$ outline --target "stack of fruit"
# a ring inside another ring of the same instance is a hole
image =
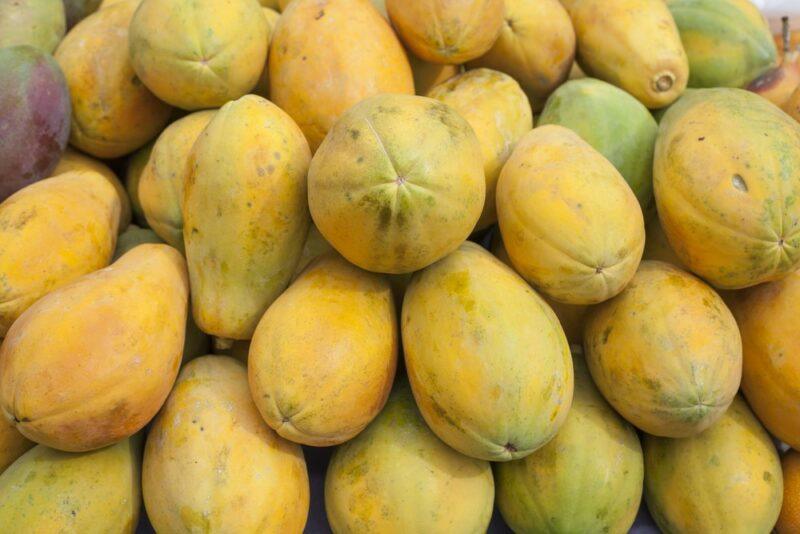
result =
[[[777,46],[761,13],[745,0],[291,0],[0,0],[0,532],[134,532],[143,506],[156,532],[302,532],[309,519],[310,488],[303,447],[335,447],[324,480],[325,511],[332,532],[486,532],[495,507],[514,532],[625,533],[633,524],[643,498],[657,526],[671,533],[800,533],[800,452],[779,456],[780,441],[800,450],[800,65],[789,35]]]

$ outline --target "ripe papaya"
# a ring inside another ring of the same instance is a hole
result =
[[[774,529],[778,534],[793,534],[800,531],[800,452],[790,449],[784,455],[781,460],[783,480],[783,499],[780,514]]]
[[[13,423],[5,418],[0,418],[0,474],[19,457],[36,444],[24,437],[16,428]]]
[[[643,442],[645,465],[645,500],[653,518],[664,534],[674,534],[691,532],[704,533],[714,532],[736,534],[770,533],[779,515],[783,490],[781,466],[774,444],[742,399],[738,395],[723,416],[717,423],[696,436],[679,439],[662,438],[645,435]]]
[[[800,86],[798,86],[790,96],[783,106],[782,109],[791,117],[796,121],[800,123]]]
[[[104,447],[136,433],[154,416],[166,398],[176,378],[183,348],[188,294],[185,261],[176,250],[166,245],[146,244],[134,248],[109,267],[85,276],[42,297],[12,325],[0,349],[0,407],[7,418],[14,421],[20,432],[30,439],[60,450],[83,451]]]

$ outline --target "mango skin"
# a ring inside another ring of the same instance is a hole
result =
[[[188,165],[189,155],[197,138],[215,115],[216,110],[207,110],[193,113],[182,118],[169,125],[159,136],[153,147],[146,165],[139,176],[138,196],[141,207],[148,224],[163,240],[180,251],[184,252],[182,207],[185,181],[189,170]]]
[[[635,97],[648,108],[655,109],[669,105],[681,95],[687,86],[689,74],[689,63],[673,18],[663,0],[616,0],[612,2],[605,0],[561,0],[571,16],[577,39],[577,59],[580,66],[589,76],[601,79],[620,87]]]
[[[748,0],[666,0],[666,4],[674,19],[689,60],[689,87],[699,88],[712,87],[743,87],[773,67],[777,66],[777,51],[768,23],[758,8]]]
[[[0,204],[0,339],[7,334],[11,326],[24,311],[45,295],[87,274],[107,266],[111,260],[117,238],[120,206],[116,192],[103,176],[91,171],[72,171],[33,184],[19,191]]]
[[[138,5],[138,0],[122,0],[87,17],[72,29],[59,45],[55,53],[55,58],[64,73],[72,100],[70,143],[75,147],[93,156],[101,158],[115,158],[135,151],[160,132],[167,123],[172,109],[167,104],[157,99],[135,74],[128,53],[128,25]]]
[[[141,226],[147,226],[147,221],[143,211],[139,197],[138,186],[143,171],[149,160],[155,141],[154,139],[129,156],[125,169],[125,187],[131,202],[132,215],[135,222]]]
[[[371,96],[382,93],[414,94],[413,77],[404,50],[388,23],[367,0],[295,0],[283,13],[275,30],[270,47],[269,75],[271,100],[289,114],[303,131],[313,152],[317,149],[336,120],[346,111],[359,102]]]
[[[0,3],[0,48],[21,45],[28,45],[37,48],[46,53],[51,54],[65,34],[66,23],[64,5],[63,0],[15,0]]]
[[[299,533],[303,531],[309,507],[309,484],[305,461],[300,447],[277,436],[261,419],[248,390],[246,368],[239,362],[226,356],[202,356],[188,363],[182,370],[173,390],[150,430],[145,449],[142,476],[144,501],[148,516],[157,531],[177,533],[206,532],[272,532]]]
[[[517,274],[475,243],[465,242],[455,252],[415,275],[405,294],[402,311],[402,337],[409,380],[423,417],[440,439],[461,453],[476,458],[494,461],[506,461],[524,457],[549,441],[564,422],[571,403],[573,388],[573,370],[567,340],[552,309]]]
[[[654,186],[659,217],[668,239],[678,257],[695,273],[722,289],[738,289],[781,278],[800,267],[800,180],[797,173],[800,168],[800,125],[763,98],[744,89],[696,89],[669,109],[661,121],[654,159]]]
[[[70,97],[65,78],[58,65],[48,54],[30,46],[0,47],[0,70],[3,74],[3,80],[0,86],[0,130],[3,134],[0,138],[0,202],[22,188],[50,175],[65,148],[69,134]]]
[[[598,388],[609,403],[627,420],[645,432],[663,437],[678,438],[696,435],[720,419],[736,394],[741,380],[742,366],[742,344],[735,320],[723,301],[709,286],[687,273],[669,264],[645,260],[627,288],[617,297],[595,308],[586,325],[584,345],[588,367]]]
[[[85,451],[104,447],[136,433],[154,416],[166,398],[175,380],[181,360],[187,312],[188,284],[184,259],[176,250],[166,245],[146,244],[134,248],[109,267],[88,275],[41,298],[12,325],[0,349],[0,407],[7,419],[14,421],[19,431],[28,438],[51,447],[68,451]],[[81,355],[80,366],[75,365],[75,354]]]
[[[63,452],[39,445],[27,452],[0,475],[0,523],[11,532],[42,534],[56,532],[107,532],[132,533],[136,531],[141,503],[140,475],[141,465],[141,440],[138,435],[101,450],[82,453]]]
[[[608,83],[592,78],[585,78],[564,83],[549,97],[536,125],[556,124],[571,129],[612,163],[620,173],[636,195],[643,212],[651,205],[653,193],[652,178],[653,156],[658,129],[658,125],[648,109],[628,93]]]
[[[604,301],[619,293],[634,275],[643,251],[645,234],[643,216],[635,195],[614,166],[574,132],[561,126],[545,125],[532,130],[521,139],[503,168],[497,187],[498,222],[506,249],[517,271],[527,280],[553,299],[569,304],[586,305]]]
[[[517,533],[577,533],[603,532],[611,534],[626,534],[632,526],[639,508],[643,487],[644,468],[642,450],[636,431],[607,404],[595,387],[582,356],[578,354],[573,357],[575,377],[575,393],[570,411],[563,426],[550,442],[524,459],[497,464],[495,471],[498,507],[507,524]]]
[[[407,382],[401,379],[395,386],[384,410],[360,435],[336,449],[330,462],[325,479],[325,504],[328,519],[333,533],[376,532],[394,534],[417,532],[440,534],[453,532],[478,534],[485,532],[491,519],[494,497],[494,486],[490,463],[464,456],[445,445],[432,433],[420,415]]]
[[[16,428],[13,423],[4,418],[0,420],[0,475],[10,465],[27,451],[37,445],[23,436]]]
[[[517,141],[534,127],[530,102],[516,81],[506,74],[488,69],[475,69],[454,77],[433,88],[427,96],[441,101],[453,108],[469,123],[476,135],[481,146],[486,184],[486,193],[483,211],[476,225],[476,230],[484,229],[497,221],[495,195],[496,185],[501,169],[511,154]]]
[[[195,110],[221,106],[248,93],[255,87],[267,56],[268,39],[266,18],[262,14],[260,4],[254,0],[205,0],[199,3],[188,0],[143,0],[131,22],[130,29],[130,52],[133,68],[142,81],[154,94],[167,103],[186,110]]]
[[[783,480],[779,458],[773,442],[742,399],[738,395],[722,418],[715,425],[696,436],[682,439],[668,439],[645,435],[643,442],[645,465],[645,499],[652,516],[663,533],[674,534],[689,532],[722,532],[736,534],[770,533],[780,513],[783,489]]]
[[[513,77],[528,95],[534,110],[540,110],[551,93],[567,79],[574,61],[576,49],[576,37],[569,15],[558,0],[504,0],[504,19],[500,34],[490,49],[484,54],[468,63],[469,68],[485,67],[503,72]]]
[[[300,256],[309,225],[306,178],[310,155],[308,146],[300,130],[287,114],[269,101],[252,94],[222,106],[194,144],[189,158],[183,205],[184,240],[192,290],[192,310],[195,321],[204,332],[218,337],[232,339],[250,339],[264,311],[288,285]]]
[[[314,222],[327,241],[350,262],[367,270],[395,274],[408,273],[426,267],[456,249],[472,232],[483,208],[486,189],[480,143],[468,122],[446,104],[424,97],[401,95],[377,95],[361,102],[346,112],[330,132],[312,160],[308,176],[308,202]]]
[[[333,252],[317,259],[299,277],[269,308],[259,323],[250,346],[248,365],[250,389],[259,411],[268,425],[284,438],[307,445],[328,446],[343,443],[361,432],[381,410],[390,392],[396,369],[398,348],[398,328],[391,287],[386,277],[358,269]]]

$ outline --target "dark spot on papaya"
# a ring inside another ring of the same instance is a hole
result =
[[[325,12],[324,10],[320,10],[314,18],[316,20],[318,20],[325,16]]]
[[[362,163],[364,159],[362,156],[359,156],[357,159],[357,163]]]
[[[281,160],[281,153],[276,151],[276,152],[273,153],[274,158],[277,160]]]
[[[246,204],[248,208],[251,207],[252,207],[252,203],[251,202],[247,202]]]
[[[199,232],[199,230],[195,227],[194,226],[191,230],[191,233],[194,234],[198,234]]]
[[[195,419],[193,419],[192,422],[192,424],[197,424],[197,420]]]
[[[514,22],[511,18],[505,20],[506,25],[507,25],[512,32],[514,31]]]
[[[698,138],[698,141],[703,141],[705,140],[705,136],[702,136]]]
[[[647,388],[651,390],[656,391],[660,390],[661,388],[660,382],[651,378],[644,378],[643,381]]]
[[[202,425],[200,428],[201,433],[202,432],[204,431],[204,427]]]
[[[764,481],[769,483],[772,479],[772,475],[769,472],[765,471],[763,473],[763,477],[762,477]]]
[[[282,419],[282,423],[289,423],[290,421],[291,420],[287,417],[285,415]]]
[[[270,164],[270,165],[267,166],[267,173],[271,174],[274,172],[275,168],[274,166]]]
[[[603,331],[602,336],[602,343],[605,344],[607,343],[609,336],[613,329],[613,327],[609,326]]]
[[[390,207],[386,206],[381,206],[379,213],[379,225],[381,229],[386,229],[389,225],[391,221],[392,216],[392,212]]]
[[[511,443],[509,442],[505,444],[504,447],[508,452],[512,453],[517,452],[517,448]]]
[[[303,55],[305,56],[302,56],[301,60],[304,61],[308,60],[307,59],[307,56]]]
[[[743,177],[739,174],[735,174],[732,178],[732,183],[735,188],[743,192],[748,192],[748,187]]]
[[[358,139],[360,135],[360,131],[356,129],[352,129],[351,131],[350,129],[350,135],[353,140],[357,140]]]
[[[603,272],[603,267],[599,266],[597,267],[596,268],[596,274],[602,274]]]
[[[258,176],[263,177],[265,174],[265,172],[263,168],[261,167],[257,167],[257,172]]]
[[[75,510],[71,510],[71,512],[70,512],[73,517],[76,517],[76,512]]]

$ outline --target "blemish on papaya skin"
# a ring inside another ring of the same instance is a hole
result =
[[[324,10],[320,10],[314,18],[315,20],[319,20],[326,15]]]
[[[732,178],[732,183],[735,188],[743,192],[748,192],[748,188],[746,183],[742,176],[738,174],[734,174]]]
[[[764,481],[770,483],[772,480],[772,476],[769,472],[765,471],[763,473],[763,477],[762,477]]]

